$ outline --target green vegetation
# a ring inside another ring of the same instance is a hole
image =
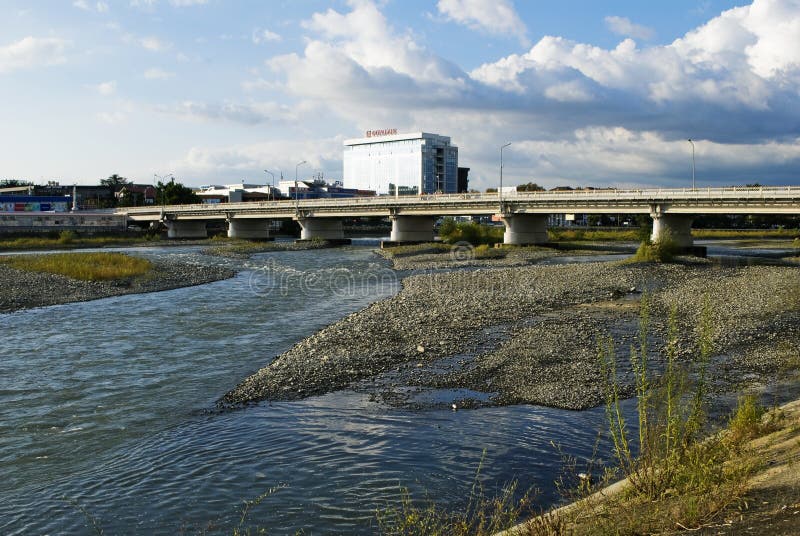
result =
[[[127,245],[157,241],[161,239],[161,234],[148,234],[137,236],[104,236],[82,237],[72,231],[63,231],[58,234],[50,234],[42,236],[35,236],[8,238],[0,238],[0,250],[15,250],[48,249],[83,247],[98,247],[114,245]]]
[[[733,239],[737,238],[746,239],[781,238],[790,238],[797,237],[796,240],[800,240],[800,230],[796,229],[693,229],[692,234],[694,238],[705,239]]]
[[[450,244],[454,244],[458,242],[467,242],[475,246],[483,244],[490,245],[503,242],[504,227],[483,225],[473,222],[457,222],[452,218],[445,218],[440,227],[440,236],[443,242]]]
[[[648,240],[641,243],[635,254],[631,257],[630,262],[656,262],[660,263],[673,261],[680,249],[675,242],[668,237],[665,237],[655,242]]]
[[[638,241],[642,239],[641,233],[640,229],[597,230],[578,228],[572,228],[568,229],[550,229],[548,232],[551,241],[559,242],[566,241]]]
[[[743,396],[729,419],[727,428],[709,437],[701,437],[707,426],[707,368],[713,351],[711,313],[707,299],[696,328],[697,335],[693,357],[687,361],[678,357],[678,315],[676,307],[670,311],[667,341],[663,351],[664,370],[660,377],[653,375],[649,345],[650,301],[645,295],[641,302],[639,331],[630,355],[634,391],[637,399],[635,427],[628,423],[621,409],[622,388],[617,371],[618,359],[611,338],[606,338],[598,342],[598,358],[606,391],[606,414],[614,461],[594,484],[590,478],[578,478],[573,488],[558,487],[566,497],[580,499],[567,507],[551,511],[511,530],[509,534],[520,536],[662,534],[682,530],[698,530],[732,507],[745,506],[749,480],[764,465],[763,452],[754,450],[749,441],[781,428],[781,415],[761,408],[754,396]],[[474,482],[468,506],[463,512],[450,513],[439,508],[429,500],[420,505],[415,504],[404,489],[399,506],[378,512],[379,527],[384,534],[426,534],[459,535],[488,534],[502,529],[530,510],[530,496],[526,494],[520,503],[508,496],[510,487],[491,500],[480,491],[476,502]],[[625,479],[611,491],[595,492],[620,477]],[[481,524],[484,519],[495,519],[499,522],[490,527]],[[568,469],[575,474],[574,464]]]
[[[480,480],[480,474],[485,456],[485,450],[470,489],[466,506],[461,511],[451,512],[438,506],[429,498],[420,503],[413,500],[407,488],[402,488],[399,506],[391,506],[377,512],[378,526],[381,534],[403,536],[489,536],[512,527],[521,516],[530,513],[531,494],[527,493],[519,500],[515,499],[517,486],[515,482],[507,486],[496,496],[488,497]]]
[[[152,269],[152,264],[148,260],[117,253],[61,253],[41,255],[24,255],[0,257],[0,262],[19,270],[49,273],[87,281],[114,280],[129,278],[144,275]]]

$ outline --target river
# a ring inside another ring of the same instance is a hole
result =
[[[604,422],[603,408],[577,412],[530,406],[458,410],[403,410],[372,402],[366,394],[347,391],[290,403],[264,403],[232,411],[216,411],[215,401],[238,382],[301,339],[345,315],[397,291],[397,285],[386,264],[363,245],[324,250],[259,254],[246,261],[205,256],[198,247],[135,248],[142,256],[173,256],[192,263],[223,263],[241,271],[235,278],[201,286],[0,314],[0,469],[0,534],[69,534],[198,533],[230,533],[240,522],[243,505],[272,490],[270,495],[249,508],[245,525],[268,528],[270,534],[371,534],[375,532],[375,510],[398,501],[401,485],[453,508],[463,503],[483,457],[482,479],[490,495],[517,477],[521,488],[539,487],[542,506],[557,499],[553,484],[562,466],[562,454],[589,458]]]

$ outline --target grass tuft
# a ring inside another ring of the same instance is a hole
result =
[[[87,281],[99,281],[123,279],[143,275],[149,272],[152,268],[152,264],[148,260],[119,253],[57,253],[59,254],[9,256],[0,258],[0,262],[18,270],[48,273],[61,275],[75,279]]]

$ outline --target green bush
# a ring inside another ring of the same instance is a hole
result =
[[[473,222],[456,222],[451,218],[446,218],[440,228],[440,236],[445,243],[452,244],[459,242],[467,242],[475,246],[483,244],[491,245],[502,242],[504,230],[502,227],[483,225]]]

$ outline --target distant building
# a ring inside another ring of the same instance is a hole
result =
[[[378,194],[389,194],[454,193],[458,192],[458,147],[452,145],[449,137],[423,132],[400,134],[393,130],[368,131],[365,138],[351,139],[344,142],[343,164],[344,168],[343,186],[352,189],[374,191]]]
[[[281,181],[279,185],[282,192],[290,199],[313,199],[367,197],[375,196],[376,192],[372,190],[364,190],[353,188],[346,188],[341,180],[330,183],[321,178],[317,178],[312,180],[298,180],[295,188],[295,181]]]
[[[194,192],[205,203],[236,202],[242,202],[263,201],[283,198],[282,197],[280,190],[268,185],[263,185],[240,183],[235,184],[202,186]]]

